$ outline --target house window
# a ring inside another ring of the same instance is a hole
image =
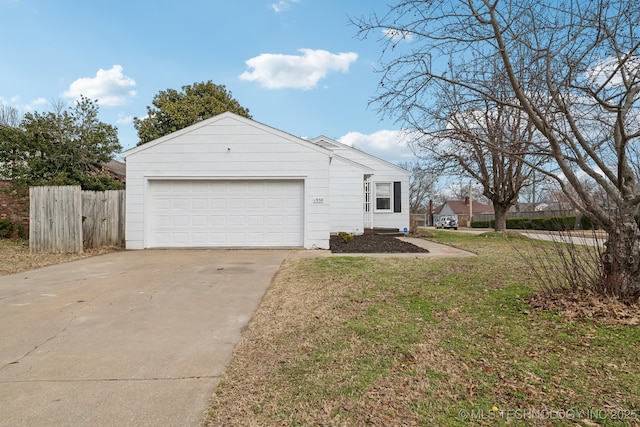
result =
[[[375,195],[376,211],[391,211],[391,183],[375,183]]]

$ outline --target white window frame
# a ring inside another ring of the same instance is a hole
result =
[[[383,212],[388,213],[393,212],[393,182],[374,182],[374,212]],[[378,195],[378,185],[385,185],[389,187],[389,192],[388,196],[380,197]],[[388,209],[382,209],[378,208],[378,199],[389,198],[389,205]]]

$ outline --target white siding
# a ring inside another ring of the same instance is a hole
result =
[[[338,155],[365,166],[373,170],[374,172],[371,178],[372,187],[373,227],[397,228],[402,231],[405,228],[409,229],[409,180],[410,172],[370,155],[337,142],[333,141],[332,146],[328,147]],[[375,195],[373,190],[376,182],[387,182],[392,183],[393,190],[393,182],[401,182],[401,204],[402,212],[398,213],[390,212],[375,212]]]
[[[127,224],[126,237],[128,249],[141,249],[149,247],[149,235],[150,219],[147,207],[149,203],[149,182],[158,179],[215,179],[219,180],[240,179],[295,179],[304,182],[304,248],[329,248],[330,193],[329,188],[329,152],[312,144],[266,126],[231,114],[226,113],[134,149],[126,153],[127,177]]]
[[[357,234],[362,234],[364,230],[363,201],[364,195],[364,172],[363,168],[354,166],[351,162],[345,161],[344,159],[333,158],[330,169],[331,208],[330,229],[333,234],[342,231]]]

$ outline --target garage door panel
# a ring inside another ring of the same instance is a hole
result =
[[[250,215],[252,216],[248,216],[248,225],[255,226],[263,226],[264,224],[264,217],[260,215]]]
[[[282,209],[283,207],[283,199],[270,198],[268,199],[267,200],[267,208],[270,209]]]
[[[209,203],[208,199],[204,198],[199,198],[195,199],[192,199],[191,204],[191,208],[194,210],[208,210],[209,208]]]
[[[288,198],[285,203],[287,203],[285,205],[286,209],[292,209],[296,211],[302,209],[302,200],[296,199]]]
[[[226,210],[227,208],[227,203],[226,199],[220,197],[216,197],[214,198],[210,198],[210,205],[209,205],[211,210]]]
[[[190,206],[189,200],[187,199],[174,199],[171,204],[171,208],[174,210],[189,210]]]
[[[245,224],[245,217],[243,216],[231,216],[229,219],[229,225],[232,226],[244,226]]]
[[[282,216],[274,216],[272,215],[267,218],[269,227],[270,226],[280,226],[284,224],[284,222]]]
[[[226,222],[227,217],[223,215],[212,215],[210,216],[209,217],[209,225],[213,227],[224,227],[228,224]]]
[[[151,181],[150,188],[149,236],[147,246],[152,247],[198,247],[303,246],[303,199],[304,193],[302,180],[230,181],[185,181]]]
[[[170,209],[171,207],[171,200],[166,198],[161,198],[159,197],[156,202],[156,207],[157,211]]]
[[[245,209],[246,207],[246,200],[244,199],[233,198],[228,200],[228,209],[230,210],[234,210]]]
[[[293,238],[296,237],[290,233],[285,233],[284,238],[287,242],[288,241]]]
[[[247,232],[247,237],[250,241],[255,242],[255,244],[265,243],[264,234],[265,233],[257,232]]]
[[[264,209],[264,199],[260,198],[260,199],[257,198],[247,199],[247,209]]]
[[[171,232],[170,235],[171,241],[176,243],[180,245],[186,245],[189,241],[189,233],[183,232]]]
[[[238,181],[234,182],[229,182],[225,185],[227,185],[227,191],[230,193],[242,193],[246,191],[246,182],[241,181]]]
[[[189,188],[189,192],[192,194],[197,195],[201,195],[209,193],[211,189],[208,185],[200,185],[196,186],[193,186]]]
[[[191,225],[195,227],[207,227],[208,223],[208,219],[206,215],[195,215],[191,217]]]
[[[229,242],[232,246],[239,245],[243,245],[246,240],[246,233],[244,232],[230,232],[227,234],[229,241]]]
[[[158,226],[165,227],[169,227],[171,224],[171,217],[168,215],[156,215],[152,217],[152,221],[158,225]]]
[[[172,218],[172,226],[177,228],[182,227],[189,227],[190,225],[190,217],[186,215],[173,215]]]
[[[289,215],[285,217],[284,222],[286,224],[290,226],[297,226],[301,227],[303,224],[302,218],[299,217],[299,216]]]
[[[280,242],[284,242],[286,240],[285,237],[286,234],[281,232],[271,232],[266,234],[270,242],[274,244],[276,244]]]
[[[217,242],[226,240],[226,233],[224,232],[209,232],[208,234],[207,232],[208,240],[208,241]]]

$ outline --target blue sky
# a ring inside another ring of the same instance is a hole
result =
[[[395,163],[413,159],[411,152],[402,142],[398,132],[399,126],[391,121],[383,121],[369,101],[375,94],[380,76],[374,72],[380,53],[380,45],[373,39],[362,41],[356,38],[356,28],[348,24],[348,17],[368,16],[374,11],[382,15],[387,9],[387,0],[247,0],[225,1],[218,0],[140,1],[0,0],[0,59],[0,103],[17,108],[20,112],[49,110],[52,101],[62,100],[72,104],[80,94],[99,101],[102,121],[118,127],[120,141],[125,149],[134,147],[138,140],[131,118],[145,116],[147,107],[159,91],[208,80],[225,85],[256,120],[300,137],[328,136]]]

